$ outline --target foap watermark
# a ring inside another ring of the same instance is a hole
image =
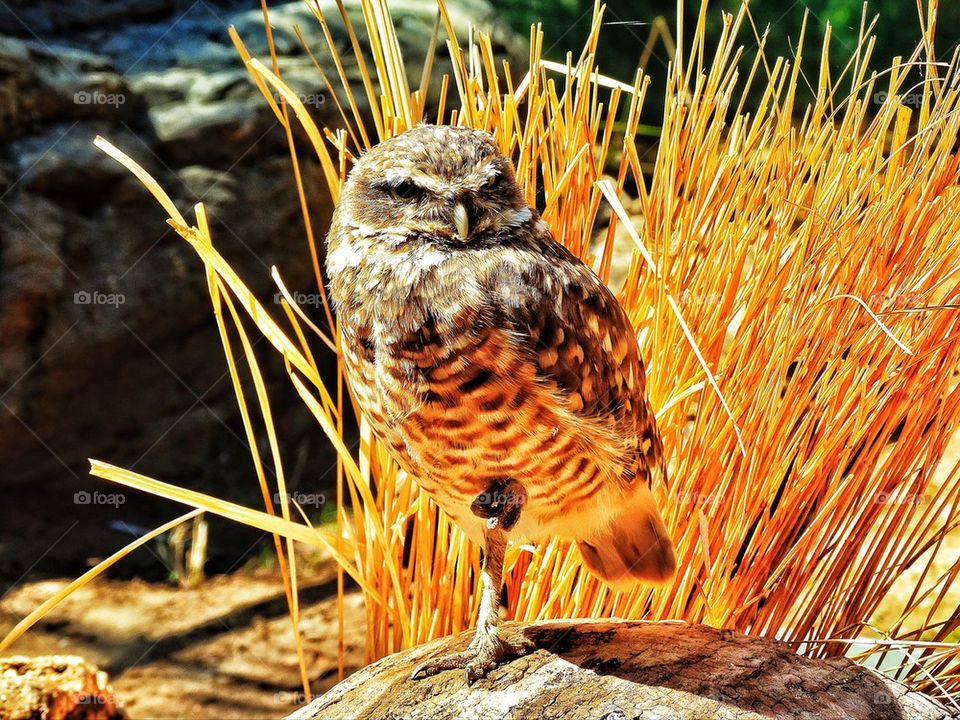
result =
[[[290,294],[290,298],[299,306],[320,307],[323,303],[323,296],[319,293],[312,293],[294,292]],[[274,298],[274,304],[281,304],[285,297],[282,293],[276,292]]]
[[[74,505],[96,505],[111,506],[117,508],[125,503],[125,495],[121,493],[106,493],[98,491],[91,491],[82,490],[74,493]]]
[[[924,94],[918,92],[901,95],[892,95],[883,89],[874,93],[873,98],[874,103],[878,105],[882,105],[891,99],[905,106],[916,109],[920,107],[923,101]]]
[[[82,90],[75,93],[73,97],[74,103],[78,105],[106,106],[117,107],[123,105],[126,101],[126,96],[122,93],[110,93],[97,89],[92,90]]]
[[[890,692],[878,692],[873,695],[873,700],[875,705],[885,706],[888,705],[893,705],[894,699]]]
[[[727,697],[718,689],[711,689],[704,692],[699,692],[698,694],[701,698],[721,704],[725,703],[727,701]]]
[[[326,98],[324,94],[320,93],[295,93],[294,96],[302,105],[309,107],[318,107],[322,105],[326,102]],[[275,102],[279,104],[282,99],[287,99],[282,95],[276,92],[273,97]]]
[[[672,502],[681,505],[708,506],[714,505],[718,502],[719,498],[716,494],[701,493],[693,492],[684,492],[672,496]]]
[[[679,103],[687,107],[708,108],[714,110],[721,108],[726,108],[729,104],[730,100],[729,95],[705,93],[696,94],[682,91],[678,96]]]
[[[526,501],[526,497],[525,493],[519,492],[514,493],[503,491],[487,491],[477,496],[474,501],[475,505],[494,508],[510,506],[521,505]]]
[[[118,698],[114,695],[101,692],[83,692],[76,695],[76,701],[78,705],[95,706],[117,706],[119,702]]]
[[[287,500],[302,507],[317,507],[322,506],[326,501],[325,493],[305,493],[296,491],[286,493]],[[283,496],[279,493],[274,493],[274,503],[280,504]]]
[[[926,495],[914,493],[898,494],[892,492],[880,491],[874,495],[873,499],[875,503],[879,504],[900,505],[910,505],[917,506],[929,502]]]
[[[719,306],[723,301],[723,296],[720,292],[704,293],[693,292],[685,288],[680,294],[678,299],[680,306]]]
[[[280,705],[296,705],[298,706],[306,704],[308,700],[305,694],[301,691],[280,691],[274,694],[274,702]]]
[[[923,307],[926,303],[926,299],[923,294],[916,292],[905,292],[879,291],[870,295],[867,299],[868,304],[872,307],[891,305],[898,308],[917,307]]]
[[[125,295],[121,293],[108,293],[97,290],[91,291],[81,290],[74,293],[74,304],[79,305],[103,305],[117,307],[125,303]]]

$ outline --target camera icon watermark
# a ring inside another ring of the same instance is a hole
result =
[[[122,93],[108,93],[98,89],[90,90],[82,90],[75,93],[73,97],[74,103],[78,105],[119,107],[126,102],[126,96]]]
[[[92,291],[82,290],[75,293],[73,300],[75,305],[103,305],[117,307],[125,303],[125,295],[121,293],[107,293],[97,290]]]
[[[479,495],[475,498],[474,503],[480,505],[488,507],[500,507],[522,505],[526,499],[525,493],[518,492],[514,493],[501,491],[487,491]]]
[[[106,493],[98,491],[91,491],[82,490],[75,493],[73,499],[75,505],[96,505],[111,506],[117,508],[125,503],[125,495],[121,493]]]

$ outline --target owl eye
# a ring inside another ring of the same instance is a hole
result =
[[[403,181],[394,185],[390,185],[390,192],[396,199],[409,201],[419,199],[422,194],[422,189],[414,183],[410,181]]]
[[[499,184],[501,177],[499,173],[495,173],[487,178],[484,186],[488,189],[493,189]]]

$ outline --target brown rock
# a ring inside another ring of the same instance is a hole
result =
[[[46,720],[117,720],[125,716],[118,707],[105,673],[81,658],[73,656],[45,656],[36,658],[18,657],[0,659],[0,716],[7,720],[33,720],[39,718]]]
[[[408,679],[415,668],[430,655],[464,649],[473,633],[467,632],[385,658],[345,680],[317,700],[289,716],[289,720],[352,718],[391,718],[443,720],[457,718],[533,720],[641,718],[645,720],[759,720],[774,717],[784,720],[936,720],[950,715],[934,701],[845,658],[822,660],[799,656],[785,643],[702,626],[673,623],[558,621],[530,624],[506,623],[507,632],[524,632],[540,648],[533,654],[503,666],[469,688],[462,673],[453,671],[417,681]]]

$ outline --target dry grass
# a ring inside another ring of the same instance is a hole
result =
[[[425,97],[429,73],[411,90],[402,57],[385,0],[361,0],[366,26],[358,30],[341,14],[360,56],[363,87],[327,85],[342,112],[340,129],[318,128],[274,68],[250,57],[234,34],[241,56],[285,128],[295,161],[293,122],[302,124],[335,198],[354,157],[371,144],[422,121],[458,123],[488,130],[514,159],[530,203],[542,189],[541,212],[559,239],[608,277],[617,222],[624,224],[637,247],[621,299],[637,329],[670,464],[670,486],[656,488],[678,549],[680,571],[670,586],[614,593],[583,571],[575,550],[560,540],[536,548],[512,547],[507,556],[508,616],[523,620],[563,617],[677,618],[779,637],[814,655],[845,653],[850,640],[873,634],[878,648],[899,647],[908,659],[899,676],[942,696],[960,691],[960,648],[946,640],[960,629],[960,610],[948,603],[960,566],[943,542],[960,524],[960,466],[933,474],[960,419],[960,315],[957,311],[960,253],[957,56],[934,63],[932,17],[924,15],[917,53],[880,74],[867,74],[872,43],[866,35],[841,77],[830,76],[826,37],[811,107],[796,107],[794,94],[805,79],[794,61],[764,57],[743,64],[739,44],[755,40],[747,9],[725,19],[718,48],[705,48],[703,9],[689,48],[680,43],[669,71],[661,141],[652,175],[643,176],[634,139],[649,78],[640,73],[631,85],[604,78],[593,65],[603,10],[595,12],[593,33],[581,55],[562,66],[542,61],[543,33],[533,29],[528,74],[496,64],[489,39],[480,32],[459,45],[442,1],[439,15],[455,73],[433,105]],[[259,513],[94,462],[94,474],[273,531],[296,623],[296,574],[291,539],[324,544],[365,591],[370,659],[467,627],[476,613],[478,553],[402,472],[363,424],[359,452],[353,455],[342,441],[344,386],[321,379],[313,354],[336,342],[333,327],[316,328],[289,303],[281,322],[271,318],[213,247],[201,206],[191,227],[145,172],[143,178],[204,262],[241,408],[247,405],[232,357],[240,346],[261,389],[241,314],[247,315],[287,361],[292,382],[339,453],[338,532],[323,534],[292,521],[286,504],[275,518],[259,455],[253,458],[268,513]],[[281,461],[265,395],[256,393],[262,428],[243,412],[251,439],[265,432],[283,494]],[[612,205],[614,219],[598,257],[588,256],[595,219],[603,202]],[[909,590],[893,599],[900,616],[886,628],[871,629],[867,622],[907,577]],[[626,184],[639,189],[641,217],[630,219],[620,202]],[[905,86],[907,70],[919,65],[925,78],[917,87]],[[903,92],[923,96],[915,111],[897,102]],[[307,242],[319,280],[318,249],[311,229]],[[340,80],[344,62],[332,42],[329,49]],[[747,103],[748,89],[759,91],[759,105]],[[133,161],[100,142],[132,170]]]

